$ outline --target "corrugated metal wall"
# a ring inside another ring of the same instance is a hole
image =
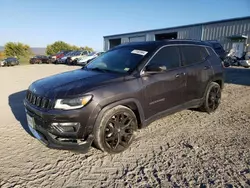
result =
[[[122,35],[121,36],[117,35],[113,37],[108,37],[104,38],[104,50],[108,50],[109,48],[109,39],[116,38],[121,38],[121,42],[124,43],[130,42],[130,38],[142,37],[141,38],[145,37],[147,42],[148,41],[154,41],[155,39],[155,34],[168,33],[178,32],[177,33],[177,38],[180,39],[185,39],[208,40],[217,40],[222,44],[225,49],[225,50],[229,50],[232,46],[232,41],[226,37],[236,35],[244,35],[248,36],[248,40],[247,43],[250,44],[250,18],[246,19],[233,21],[220,22],[208,24],[202,24],[193,26],[181,27],[177,28],[165,29],[150,31],[141,32]],[[250,51],[250,46],[249,49]]]
[[[202,32],[202,26],[200,25],[198,26],[188,27],[179,29],[178,32],[177,38],[180,39],[190,39],[201,40]]]
[[[227,37],[235,35],[244,35],[248,36],[248,40],[247,42],[249,45],[250,41],[250,19],[246,19],[248,20],[233,21],[229,22],[224,22],[212,24],[204,25],[202,27],[203,32],[201,40],[217,40],[222,44],[225,49],[226,50],[227,50],[231,49],[232,45],[232,41],[229,39]]]
[[[199,40],[201,39],[202,29],[201,25],[198,26],[188,27],[176,29],[171,29],[159,30],[154,32],[146,33],[122,35],[120,36],[121,38],[121,43],[125,43],[133,41],[134,38],[135,39],[139,39],[145,38],[146,41],[154,41],[155,39],[155,34],[168,33],[178,32],[177,33],[177,38],[180,39],[194,39]],[[104,49],[105,51],[109,49],[109,41],[110,39],[119,38],[119,36],[114,36],[116,37],[110,37],[104,38]],[[131,38],[132,40],[130,40]],[[141,39],[140,41],[142,41]]]
[[[143,36],[131,37],[129,38],[129,42],[137,42],[146,41],[146,36],[145,35],[141,35]]]

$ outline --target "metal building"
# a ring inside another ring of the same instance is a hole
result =
[[[159,29],[120,34],[107,36],[104,36],[104,51],[108,50],[122,43],[132,42],[137,41],[150,41],[172,39],[185,39],[208,40],[218,40],[223,46],[226,51],[230,50],[235,42],[244,44],[244,50],[250,51],[250,16],[248,17],[244,17],[224,20],[208,22],[204,23],[188,25],[176,27]]]

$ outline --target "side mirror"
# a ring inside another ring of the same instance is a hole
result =
[[[163,72],[167,70],[167,67],[164,65],[155,64],[151,65],[147,65],[145,68],[145,72],[153,72],[151,73]]]

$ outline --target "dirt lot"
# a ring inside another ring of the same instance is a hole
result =
[[[183,111],[159,120],[137,133],[137,139],[128,150],[121,154],[115,155],[109,155],[92,148],[87,154],[79,154],[67,151],[49,150],[26,133],[22,126],[26,123],[22,102],[26,89],[32,81],[50,75],[68,70],[79,68],[60,65],[35,65],[4,68],[0,68],[1,91],[0,96],[0,117],[1,121],[0,128],[0,187],[129,187],[246,187],[250,187],[250,69],[227,69],[227,83],[224,88],[222,103],[219,109],[211,115],[189,110]]]

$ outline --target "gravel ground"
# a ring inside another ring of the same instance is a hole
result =
[[[22,101],[26,89],[32,81],[57,73],[78,68],[59,65],[31,65],[15,67],[0,68],[1,91],[0,98],[1,121],[0,128],[0,187],[129,187],[246,187],[250,187],[250,69],[227,69],[227,83],[223,92],[222,103],[218,110],[212,114],[201,113],[196,111],[186,110],[156,121],[146,128],[139,131],[136,140],[128,150],[120,154],[109,155],[92,148],[87,154],[80,154],[67,151],[54,150],[46,148],[26,133],[22,126],[26,123]]]

